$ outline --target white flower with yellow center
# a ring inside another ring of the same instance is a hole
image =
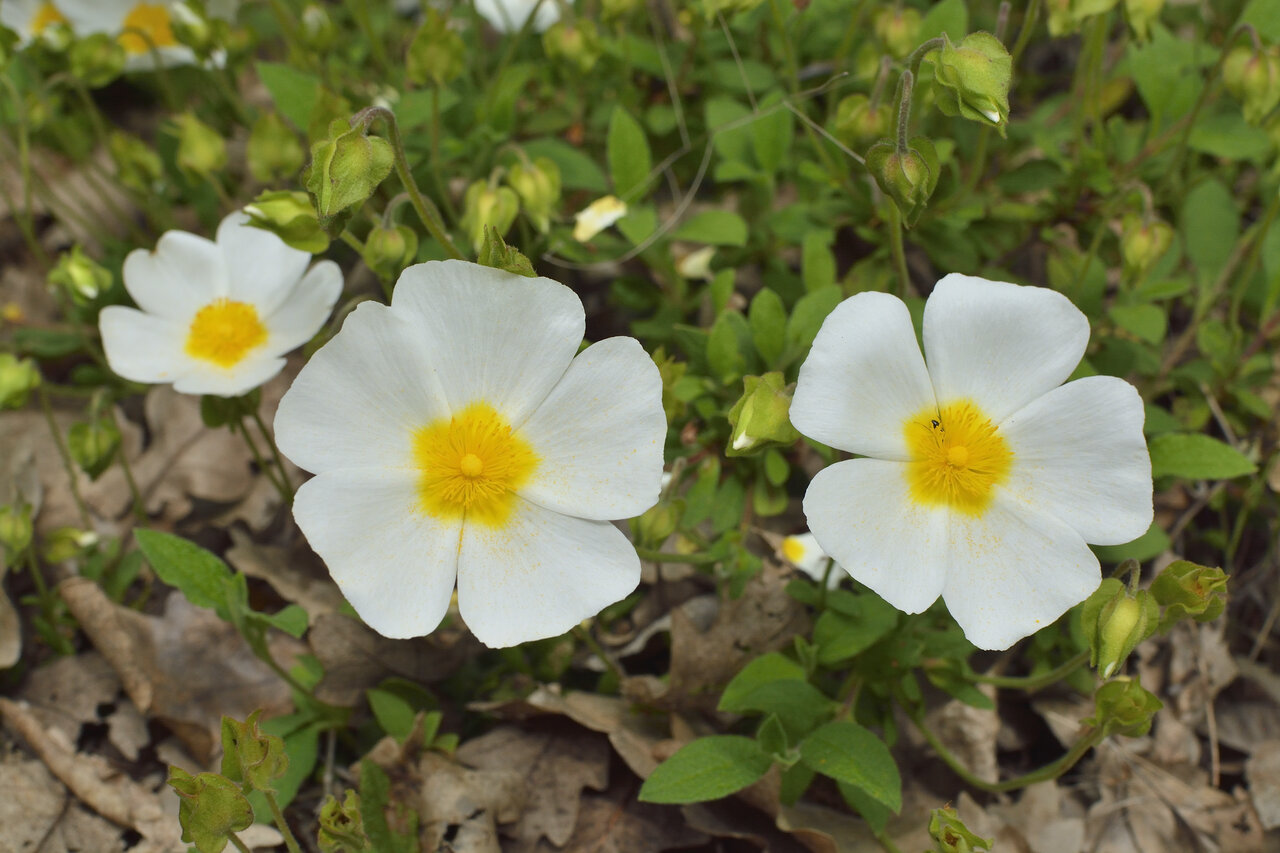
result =
[[[840,584],[841,574],[838,566],[833,566],[829,575],[827,570],[831,560],[811,532],[787,535],[782,541],[779,552],[782,558],[813,579],[820,582],[826,577],[828,587],[833,589]]]
[[[574,357],[585,333],[583,304],[569,288],[544,278],[526,278],[460,261],[417,264],[402,272],[390,306],[365,301],[347,318],[341,331],[311,358],[282,400],[274,423],[280,450],[301,467],[317,474],[297,492],[294,517],[352,606],[371,627],[390,638],[426,635],[443,620],[456,581],[460,616],[481,641],[494,648],[561,634],[634,590],[641,575],[635,548],[609,520],[634,516],[654,505],[659,495],[666,427],[658,369],[636,340],[622,336],[599,341]]]
[[[127,379],[147,383],[171,383],[182,393],[236,396],[246,393],[279,373],[285,363],[284,354],[308,341],[323,326],[344,286],[341,271],[333,261],[321,261],[308,270],[311,254],[289,247],[273,233],[247,226],[248,217],[239,211],[226,217],[219,226],[215,242],[189,233],[171,230],[161,236],[154,251],[136,250],[127,255],[123,268],[124,286],[141,310],[113,305],[100,311],[99,324],[107,360],[114,372]]]
[[[25,45],[38,38],[50,27],[57,24],[70,24],[60,4],[44,0],[0,0],[0,23],[18,33],[19,37],[19,45]]]
[[[580,242],[588,242],[598,234],[611,226],[627,214],[627,204],[615,196],[609,195],[596,200],[575,215],[574,239]]]
[[[1153,518],[1150,462],[1142,432],[1145,409],[1134,387],[1116,377],[1087,377],[1062,385],[1086,351],[1089,322],[1064,296],[1053,291],[952,274],[939,281],[924,310],[922,357],[907,307],[898,298],[883,293],[859,293],[839,305],[825,321],[800,372],[790,414],[795,427],[810,438],[864,457],[833,464],[814,477],[803,502],[809,525],[822,547],[853,576],[905,613],[923,612],[940,594],[970,641],[985,649],[1001,649],[1048,624],[1091,593],[1100,584],[1099,562],[1085,543],[1114,546],[1145,534]]]
[[[126,56],[125,69],[143,71],[178,65],[194,64],[197,58],[192,50],[178,41],[173,30],[175,18],[181,11],[176,0],[66,0],[58,0],[59,8],[64,10],[78,33],[103,32],[113,35],[124,49]],[[229,18],[235,11],[225,3],[209,5],[210,16]]]
[[[516,33],[524,27],[526,21],[533,15],[533,20],[530,26],[531,32],[542,33],[560,20],[560,9],[558,0],[474,0],[475,10],[497,31],[503,33]]]

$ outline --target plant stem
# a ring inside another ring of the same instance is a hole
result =
[[[612,655],[603,648],[590,631],[580,624],[573,627],[572,633],[586,645],[605,664],[609,671],[619,683],[626,677],[626,673]]]
[[[242,853],[253,853],[234,833],[228,833],[228,838],[232,844],[236,847],[236,849]]]
[[[92,530],[92,521],[86,505],[80,493],[77,477],[77,470],[71,458],[53,414],[48,395],[41,384],[36,390],[46,422],[51,432],[65,471],[68,477],[70,490],[79,513],[84,529]]]
[[[118,453],[118,460],[132,496],[134,517],[140,522],[145,522],[147,518],[144,500],[133,473],[130,463],[128,462],[126,450],[122,440]],[[109,408],[110,416],[115,427],[119,432],[119,422],[113,408]]]
[[[1028,44],[1038,21],[1040,10],[1043,0],[1030,0],[1025,13],[1016,42],[1011,52],[1011,65],[1016,68],[1020,57]]]
[[[286,485],[279,480],[259,450],[247,428],[245,421],[242,416],[235,424],[238,429],[250,451],[259,470],[270,480],[287,504],[291,503],[292,496]]]
[[[1088,663],[1090,653],[1086,650],[1078,653],[1050,671],[1032,676],[996,676],[976,673],[974,680],[978,682],[1004,688],[1019,689],[1029,692],[1034,692],[1057,682],[1080,667]]]
[[[269,447],[278,471],[279,478],[287,493],[286,503],[292,505],[294,490],[287,474],[284,460],[281,455],[272,433],[267,428],[261,417],[260,413],[255,409],[252,414],[252,418]]]
[[[912,286],[905,258],[902,218],[896,203],[890,198],[889,203],[889,235],[891,254],[900,285],[900,296],[905,297],[912,293]]]
[[[273,819],[282,834],[289,853],[302,853],[301,849],[288,824],[273,794],[269,791],[262,791],[272,813]]]

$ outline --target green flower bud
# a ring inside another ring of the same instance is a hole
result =
[[[663,501],[655,505],[634,520],[634,529],[636,541],[647,547],[656,548],[675,532],[684,510],[683,501]]]
[[[349,788],[345,793],[345,800],[341,803],[331,794],[319,812],[317,840],[321,853],[369,853],[373,850],[372,844],[364,830],[359,794]]]
[[[482,179],[474,182],[467,190],[464,200],[464,212],[460,224],[471,239],[474,248],[478,253],[485,240],[485,226],[492,227],[499,236],[504,235],[512,225],[519,211],[519,198],[510,187],[492,187],[487,180]]]
[[[255,388],[246,394],[235,397],[224,397],[210,394],[202,396],[200,408],[201,418],[205,426],[211,429],[237,423],[246,417],[250,417],[259,410],[261,399],[261,388]]]
[[[1084,604],[1082,610],[1083,631],[1090,638],[1091,662],[1103,679],[1109,678],[1123,663],[1136,646],[1155,631],[1159,615],[1156,601],[1144,590],[1139,590],[1131,597],[1125,584],[1116,578],[1106,578]]]
[[[429,9],[426,17],[410,45],[406,57],[406,73],[409,80],[418,85],[431,84],[438,87],[454,81],[466,67],[466,49],[462,38],[448,26],[448,20],[434,9]]]
[[[1139,41],[1145,41],[1149,38],[1151,25],[1158,19],[1165,4],[1165,0],[1124,0],[1125,11],[1131,28]]]
[[[74,42],[68,54],[69,69],[72,75],[90,88],[100,88],[107,85],[119,77],[123,71],[126,59],[125,51],[118,41],[105,33],[92,33]]]
[[[1273,46],[1261,51],[1254,51],[1252,47],[1241,45],[1231,50],[1224,62],[1222,73],[1224,84],[1230,93],[1241,102],[1244,118],[1251,124],[1261,124],[1266,117],[1280,102],[1280,52]]]
[[[837,106],[834,125],[835,133],[838,139],[850,148],[862,151],[871,141],[889,135],[892,119],[892,108],[886,103],[872,109],[868,96],[861,94],[852,94],[842,99]]]
[[[923,211],[936,186],[939,175],[939,165],[936,150],[931,141],[924,137],[917,137],[911,140],[906,151],[899,153],[892,142],[884,140],[871,147],[866,154],[866,166],[883,192],[894,201],[902,215],[906,227],[912,227]]]
[[[114,280],[111,272],[83,253],[82,247],[78,244],[60,256],[56,265],[48,274],[47,281],[50,285],[61,288],[75,304],[82,306],[90,304],[110,288]]]
[[[1166,567],[1152,582],[1150,590],[1156,602],[1166,609],[1159,623],[1161,631],[1167,630],[1187,615],[1199,622],[1212,621],[1223,613],[1226,603],[1228,577],[1222,569],[1206,567],[1184,560],[1178,560]]]
[[[799,433],[789,420],[789,410],[795,385],[786,385],[783,373],[776,371],[759,376],[744,376],[744,393],[727,414],[732,429],[729,447],[724,452],[729,456],[755,455],[771,447],[790,446],[799,438]]]
[[[254,179],[262,183],[271,183],[279,180],[294,178],[304,164],[306,153],[298,136],[279,114],[265,111],[254,124],[247,144],[246,157],[250,173]]]
[[[177,165],[190,178],[208,179],[225,168],[227,161],[227,149],[225,140],[217,131],[197,118],[192,112],[186,112],[174,118],[174,131],[178,138]]]
[[[221,853],[229,842],[228,835],[247,829],[253,822],[253,807],[233,782],[217,774],[203,773],[194,776],[179,768],[171,766],[167,782],[179,795],[179,821],[183,831],[181,840],[194,844],[199,853]]]
[[[24,502],[0,506],[0,546],[4,547],[11,562],[29,546],[33,538],[32,506]]]
[[[63,18],[51,22],[39,31],[38,43],[53,53],[62,53],[68,50],[75,41],[76,35],[69,22]]]
[[[1148,222],[1142,217],[1135,214],[1125,216],[1121,225],[1121,251],[1125,272],[1131,276],[1140,275],[1148,269],[1170,248],[1174,235],[1173,228],[1163,221],[1153,219]]]
[[[527,257],[516,249],[507,245],[500,234],[492,227],[486,226],[484,230],[485,236],[484,241],[478,251],[477,263],[525,277],[536,277],[537,275]]]
[[[1105,735],[1118,734],[1130,737],[1140,737],[1150,730],[1155,713],[1163,707],[1163,703],[1133,679],[1122,677],[1104,683],[1095,693],[1095,715],[1082,721],[1086,725],[1101,729]]]
[[[309,196],[305,193],[296,191],[269,191],[261,194],[249,205],[245,206],[244,211],[250,218],[249,225],[275,233],[289,246],[314,254],[320,254],[328,248],[330,239],[321,227],[314,207]]]
[[[41,375],[34,361],[28,358],[19,360],[14,354],[0,352],[0,409],[16,409],[25,406],[31,392],[41,384]]]
[[[299,34],[303,45],[310,51],[319,52],[325,51],[332,47],[336,40],[337,30],[325,7],[316,3],[311,3],[301,12],[300,19]]]
[[[82,470],[92,479],[97,479],[110,465],[121,445],[121,434],[113,419],[105,416],[88,422],[80,422],[71,426],[68,436],[68,449],[71,457]]]
[[[312,196],[321,226],[331,237],[341,233],[349,216],[368,199],[392,170],[394,163],[394,152],[389,142],[379,137],[368,135],[366,127],[360,123],[353,127],[346,120],[336,119],[329,126],[329,138],[318,142],[311,149],[312,161],[304,175],[305,188]]]
[[[603,50],[596,25],[589,19],[581,18],[573,22],[559,21],[544,33],[542,39],[545,53],[549,59],[567,66],[572,73],[586,74],[593,68],[601,55]]]
[[[362,255],[366,264],[381,278],[388,281],[395,278],[416,259],[418,247],[418,236],[409,226],[401,225],[388,227],[378,226],[372,228],[365,242]]]
[[[289,763],[282,738],[261,732],[257,723],[262,711],[257,709],[242,723],[226,716],[221,717],[221,736],[223,751],[221,770],[223,776],[234,782],[243,784],[247,790],[256,790],[275,793],[275,782],[285,774]]]
[[[198,57],[207,57],[218,47],[219,39],[214,23],[208,15],[203,3],[198,0],[185,0],[170,6],[170,28],[175,39],[180,43],[191,48]]]
[[[906,57],[918,44],[922,18],[919,12],[914,8],[886,7],[879,10],[873,17],[873,30],[889,54],[898,59]]]
[[[113,131],[108,138],[108,149],[115,164],[117,177],[123,185],[140,193],[148,194],[156,192],[163,173],[163,165],[160,157],[147,143],[137,137],[118,131]]]
[[[976,853],[990,850],[994,839],[985,839],[971,832],[960,819],[955,809],[948,807],[932,810],[928,831],[935,844],[934,851],[938,853]]]
[[[935,67],[935,94],[939,109],[946,115],[963,117],[997,128],[1003,136],[1007,125],[1012,67],[1011,56],[999,39],[989,33],[977,32],[967,36],[956,46],[944,35],[945,45],[932,55]]]
[[[550,218],[560,198],[561,188],[561,177],[559,167],[549,158],[539,157],[529,165],[522,162],[515,164],[507,171],[506,180],[520,197],[522,209],[540,232],[545,233],[550,229]]]
[[[676,394],[675,387],[685,375],[688,369],[687,362],[680,361],[674,356],[668,355],[663,347],[659,347],[653,354],[652,358],[658,368],[662,384],[662,403],[668,424],[674,423],[682,417],[687,407],[687,403]]]
[[[41,555],[45,562],[55,564],[80,557],[90,548],[97,544],[99,538],[96,533],[68,526],[55,529],[43,537]]]

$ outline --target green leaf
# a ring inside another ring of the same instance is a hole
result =
[[[897,623],[897,612],[881,601],[879,605],[866,604],[859,615],[846,614],[833,609],[823,612],[815,625],[813,639],[819,650],[818,661],[826,666],[839,664],[855,656],[868,648],[894,628]]]
[[[805,679],[805,672],[799,664],[777,652],[770,652],[753,659],[726,686],[722,694],[718,709],[724,711],[731,711],[741,707],[741,703],[747,695],[762,685],[776,681]]]
[[[875,832],[882,834],[890,817],[893,813],[888,807],[874,799],[855,786],[839,781],[837,785],[847,804],[856,812],[863,817]]]
[[[833,713],[836,707],[835,703],[814,686],[801,679],[783,679],[763,683],[740,695],[735,696],[730,704],[726,704],[722,696],[720,710],[736,713],[754,712],[776,714],[781,720],[790,734],[801,735],[810,731]]]
[[[439,113],[443,114],[460,102],[461,98],[450,89],[431,88],[406,92],[395,106],[394,110],[399,127],[403,131],[426,126],[432,119],[434,101],[439,98]]]
[[[279,112],[299,129],[304,131],[308,128],[321,93],[320,79],[284,63],[258,62],[255,66],[259,77],[274,101]]]
[[[945,0],[932,6],[921,22],[919,31],[916,37],[916,42],[921,44],[926,41],[946,33],[953,41],[960,41],[969,31],[969,20],[968,10],[964,0]]]
[[[299,640],[306,633],[309,621],[307,612],[300,606],[296,604],[290,604],[274,614],[266,614],[254,611],[253,617]]]
[[[1256,465],[1234,448],[1219,440],[1202,434],[1166,434],[1153,437],[1149,443],[1153,477],[1174,476],[1189,479],[1227,479],[1255,473],[1257,469]]]
[[[360,810],[365,831],[372,844],[372,848],[380,853],[418,853],[417,831],[418,821],[417,814],[398,802],[393,803],[390,798],[391,781],[384,770],[369,759],[363,759],[359,764],[360,785]]]
[[[842,301],[843,295],[840,287],[832,285],[827,287],[820,288],[804,295],[794,305],[787,327],[787,351],[792,358],[797,357],[807,351],[826,317]]]
[[[233,590],[233,575],[228,566],[214,554],[182,538],[155,530],[137,529],[135,537],[149,564],[163,582],[180,590],[193,605],[214,609],[223,620],[231,621],[231,608],[238,597]]]
[[[21,355],[30,355],[39,358],[59,358],[81,350],[86,345],[86,340],[80,333],[27,327],[19,327],[13,333],[13,343],[16,352]]]
[[[772,758],[751,738],[733,735],[703,737],[686,745],[655,769],[640,789],[638,799],[643,802],[678,804],[707,801],[721,798],[751,785],[765,774],[772,764]]]
[[[1138,538],[1128,543],[1110,546],[1090,546],[1102,563],[1117,564],[1131,558],[1143,562],[1159,555],[1171,547],[1171,541],[1167,533],[1159,526],[1158,522],[1153,522],[1148,531]]]
[[[838,721],[824,725],[802,741],[799,748],[802,759],[814,771],[857,788],[895,813],[901,809],[901,781],[897,765],[885,744],[870,731],[850,721]]]
[[[556,163],[561,172],[561,181],[563,189],[578,189],[598,193],[607,192],[609,187],[605,174],[593,159],[578,149],[558,139],[552,138],[541,138],[522,143],[525,153],[532,160],[538,157],[546,157]]]
[[[745,351],[745,347],[751,345],[750,329],[746,320],[741,314],[733,311],[726,311],[720,314],[712,328],[708,338],[706,355],[713,375],[721,381],[727,384],[745,372],[747,363]]]
[[[836,260],[830,247],[833,237],[832,233],[814,229],[805,234],[802,247],[802,276],[806,292],[812,292],[836,283]]]
[[[1167,318],[1164,310],[1154,305],[1144,304],[1142,305],[1123,305],[1113,306],[1109,312],[1112,320],[1118,326],[1149,343],[1158,344],[1164,340],[1167,328]]]
[[[1280,41],[1280,0],[1251,0],[1242,12],[1237,24],[1248,24],[1254,27],[1262,38],[1272,42]]]
[[[1212,281],[1220,272],[1230,256],[1240,235],[1240,221],[1233,194],[1220,180],[1209,178],[1188,191],[1182,207],[1181,226],[1186,253],[1195,265],[1202,285]]]
[[[615,194],[627,201],[633,201],[641,195],[652,167],[651,153],[643,128],[626,110],[619,106],[615,106],[611,117],[607,139],[607,155],[609,167],[613,180]]]
[[[1147,45],[1139,47],[1132,42],[1128,52],[1130,66],[1138,91],[1158,125],[1163,124],[1188,114],[1204,85],[1198,62],[1198,53],[1208,59],[1210,52],[1199,47],[1192,41],[1178,38],[1158,23],[1152,27],[1153,37]]]
[[[767,287],[760,290],[751,302],[748,315],[752,338],[755,347],[767,367],[775,365],[781,356],[785,345],[786,311],[781,298],[775,291]]]
[[[792,113],[784,107],[779,107],[771,112],[766,112],[751,124],[752,144],[756,161],[766,174],[776,174],[787,161],[794,137],[794,118]],[[775,94],[761,102],[762,109],[766,110],[782,100],[781,94]]]
[[[1238,109],[1202,119],[1192,128],[1188,138],[1188,146],[1194,150],[1225,159],[1259,161],[1269,153],[1271,148],[1270,138],[1265,131],[1246,122]]]
[[[674,238],[687,241],[717,245],[745,246],[748,238],[748,225],[742,217],[734,212],[722,210],[706,210],[693,216],[678,227],[673,234]]]
[[[373,688],[366,690],[366,696],[375,718],[382,730],[402,743],[409,734],[417,711],[406,698],[395,692]]]

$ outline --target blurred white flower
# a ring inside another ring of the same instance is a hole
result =
[[[816,538],[811,532],[806,532],[787,536],[783,539],[779,551],[783,559],[816,581],[821,582],[826,576],[828,588],[833,589],[839,585],[842,575],[838,566],[833,566],[831,572],[827,574],[827,568],[832,559],[821,547]]]
[[[575,215],[574,239],[580,242],[587,242],[605,229],[613,225],[627,213],[627,205],[615,196],[609,195],[596,200]]]
[[[560,20],[560,10],[557,0],[474,0],[476,11],[497,31],[503,33],[512,33],[521,30],[527,20],[533,14],[533,21],[530,27],[533,32],[542,33]]]
[[[0,0],[0,23],[16,32],[19,36],[19,45],[25,45],[39,37],[50,27],[56,24],[69,24],[68,20],[60,5],[48,0]]]

